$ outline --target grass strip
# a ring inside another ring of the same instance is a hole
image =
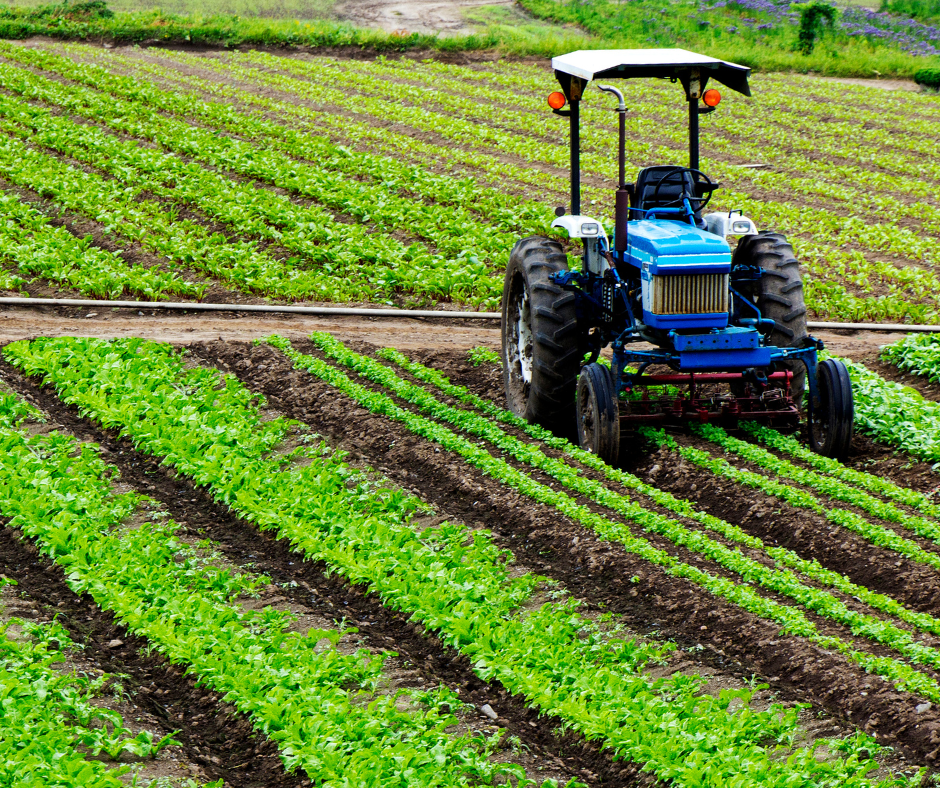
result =
[[[6,425],[0,427],[0,512],[38,544],[44,554],[62,566],[75,593],[88,593],[104,610],[110,610],[130,631],[143,636],[173,663],[183,665],[249,717],[256,729],[277,742],[287,769],[301,768],[314,780],[342,785],[474,785],[493,782],[500,773],[521,777],[518,767],[493,765],[487,757],[495,742],[447,733],[456,720],[448,711],[455,698],[447,692],[423,696],[428,708],[398,709],[401,698],[392,695],[374,696],[385,657],[361,649],[347,654],[335,648],[342,631],[312,629],[303,634],[291,630],[293,616],[273,609],[244,610],[238,600],[254,594],[265,579],[213,566],[212,560],[178,539],[178,525],[147,509],[151,502],[136,493],[115,494],[110,487],[118,472],[100,459],[94,446],[61,434],[33,435]],[[123,525],[131,516],[145,521],[132,527]],[[0,397],[0,409],[15,398]]]
[[[322,447],[303,455],[308,464],[288,467],[276,449],[285,432],[279,421],[264,421],[259,410],[263,404],[232,377],[204,369],[187,370],[168,346],[139,340],[117,341],[57,339],[7,345],[6,356],[31,374],[44,374],[65,399],[105,425],[120,428],[135,444],[210,489],[214,496],[263,528],[274,529],[308,557],[323,560],[353,582],[368,584],[389,606],[408,612],[470,658],[482,678],[496,680],[589,738],[600,740],[618,755],[634,761],[662,779],[685,786],[749,784],[783,786],[797,780],[822,785],[866,785],[870,764],[853,758],[818,762],[811,748],[790,749],[796,729],[795,711],[776,706],[760,713],[747,707],[750,691],[724,692],[718,697],[698,695],[702,680],[678,674],[656,680],[643,675],[640,668],[663,655],[662,647],[617,639],[580,615],[574,602],[548,603],[529,613],[520,610],[539,580],[533,576],[509,577],[511,556],[495,548],[487,533],[449,524],[423,531],[410,521],[421,502],[394,489],[377,488]],[[373,409],[396,407],[386,397],[369,392],[326,363],[295,354],[296,362],[313,365],[320,374]],[[424,420],[425,427],[446,439],[454,434]],[[736,712],[728,708],[735,696],[744,702]],[[552,492],[528,479],[529,490]],[[290,353],[287,340],[271,339]],[[401,419],[414,418],[408,411],[396,410]]]

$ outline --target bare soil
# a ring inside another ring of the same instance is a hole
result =
[[[333,9],[340,19],[348,21],[360,27],[381,29],[387,32],[400,32],[403,36],[412,33],[455,35],[473,33],[473,25],[466,20],[465,11],[488,6],[514,6],[514,0],[340,0]]]

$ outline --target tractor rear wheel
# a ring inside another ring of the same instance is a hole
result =
[[[607,367],[598,363],[592,363],[583,367],[580,373],[577,386],[578,432],[579,443],[582,448],[593,453],[610,465],[616,465],[619,457],[620,441],[620,431],[618,397],[611,372]]]
[[[742,237],[734,251],[733,266],[746,265],[759,268],[763,271],[759,284],[752,292],[752,297],[763,318],[773,319],[775,324],[768,337],[768,343],[776,347],[789,348],[804,347],[808,335],[802,277],[799,262],[796,258],[792,246],[782,234],[764,231],[758,234]],[[801,360],[777,362],[792,372],[791,393],[796,406],[801,408],[806,387],[806,366]]]
[[[550,278],[554,273],[567,270],[567,257],[559,241],[541,237],[530,237],[517,242],[511,253],[505,278],[502,302],[502,359],[505,390],[509,409],[516,415],[546,427],[558,435],[571,438],[575,436],[575,400],[577,381],[586,347],[584,332],[580,329],[576,309],[576,295],[553,282]]]
[[[813,452],[839,460],[845,459],[849,450],[854,430],[854,400],[851,382],[846,365],[842,361],[827,359],[817,365],[817,380],[819,403],[811,405],[809,416],[809,442]]]

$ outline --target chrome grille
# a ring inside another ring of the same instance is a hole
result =
[[[652,277],[652,313],[662,315],[702,314],[709,313],[723,313],[728,311],[729,283],[729,274],[694,274],[692,275],[665,275]]]

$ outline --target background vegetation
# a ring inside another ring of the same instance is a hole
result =
[[[518,0],[518,6],[539,22],[521,25],[517,10],[479,8],[472,12],[477,33],[460,37],[361,29],[329,18],[334,0],[196,0],[196,7],[212,13],[175,14],[159,8],[116,13],[101,0],[34,6],[0,6],[0,38],[21,39],[40,34],[64,39],[135,43],[183,43],[215,46],[354,47],[380,52],[431,49],[445,51],[495,49],[507,54],[549,56],[588,45],[600,48],[681,46],[768,71],[790,71],[847,77],[913,77],[919,72],[940,68],[940,26],[933,24],[940,0],[885,0],[881,12],[854,6],[837,9],[832,22],[816,25],[810,47],[800,36],[801,22],[806,29],[807,13],[821,3],[793,4],[786,0],[533,0]],[[214,12],[251,10],[253,17]],[[115,0],[119,3],[149,4],[157,0]]]

